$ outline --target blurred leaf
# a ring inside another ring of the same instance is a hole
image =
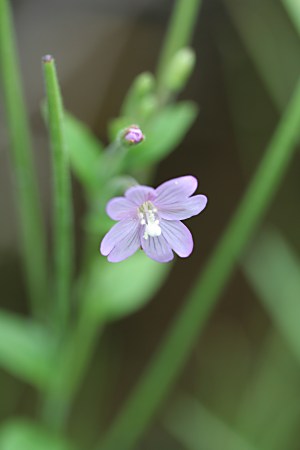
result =
[[[8,422],[4,423],[0,429],[0,450],[71,450],[71,445],[64,439],[50,433],[49,431],[35,423],[24,419],[15,419]]]
[[[254,289],[274,322],[286,339],[298,359],[300,360],[300,329],[299,325],[300,309],[300,263],[293,251],[287,244],[279,233],[273,230],[269,230],[262,233],[259,237],[252,245],[242,264],[245,273],[251,285]]]
[[[150,96],[154,93],[155,85],[155,80],[153,75],[149,72],[143,72],[137,76],[130,87],[128,92],[124,100],[121,110],[121,116],[130,116],[135,117],[139,112],[141,105],[146,97]]]
[[[117,264],[107,262],[107,260],[100,256],[95,261],[91,268],[88,285],[85,289],[84,297],[84,301],[89,302],[90,313],[94,316],[105,317],[111,320],[117,319],[132,313],[145,305],[160,287],[172,266],[171,264],[162,264],[154,261],[147,257],[142,251],[139,251],[128,259]]]
[[[300,68],[300,61],[298,57],[300,48],[300,44],[297,35],[293,31],[287,18],[282,14],[282,10],[279,3],[272,1],[264,2],[260,0],[243,1],[237,0],[223,0],[224,3],[245,47],[270,96],[280,112],[287,103],[299,74]]]
[[[65,129],[65,133],[70,161],[72,169],[78,178],[86,188],[94,188],[98,186],[99,180],[98,174],[100,170],[101,161],[101,157],[103,150],[102,144],[100,142],[93,134],[90,129],[77,119],[69,114],[65,114],[65,119],[64,123]]]
[[[286,9],[287,12],[291,20],[294,24],[300,36],[300,4],[299,0],[281,0],[282,3]]]
[[[236,428],[260,448],[264,450],[278,450],[296,448],[289,443],[298,435],[300,406],[299,401],[299,374],[298,365],[277,333],[272,328],[263,341],[257,356],[248,380],[243,395],[239,395],[236,417]]]
[[[84,229],[89,233],[97,235],[99,237],[104,236],[105,233],[115,224],[102,209],[100,211],[96,211],[92,210],[92,211],[86,213],[83,223],[84,225]]]
[[[143,130],[146,138],[144,142],[135,147],[132,147],[126,156],[124,164],[128,169],[134,169],[158,162],[165,158],[168,154],[176,148],[183,139],[185,135],[188,131],[196,118],[197,112],[197,106],[192,102],[180,102],[166,107],[155,115]]]
[[[49,336],[43,327],[36,323],[25,319],[4,311],[0,311],[0,365],[4,368],[20,378],[25,380],[41,388],[45,388],[51,379],[53,346]]]
[[[164,425],[170,434],[173,436],[183,445],[186,450],[197,450],[201,449],[218,450],[258,450],[258,448],[253,446],[249,443],[237,432],[218,417],[202,405],[197,399],[186,394],[177,396],[176,401],[172,403],[163,420]]]
[[[165,95],[168,96],[168,94],[177,94],[182,91],[185,87],[194,69],[196,61],[196,57],[195,53],[193,49],[189,47],[183,47],[176,51],[170,60],[168,66],[166,67],[161,80],[162,86],[164,86]]]
[[[134,124],[134,119],[131,117],[126,116],[122,116],[113,119],[109,122],[108,129],[109,138],[110,142],[113,142],[117,137],[121,130],[125,129],[129,127],[133,124]]]

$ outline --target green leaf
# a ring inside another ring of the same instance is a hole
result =
[[[73,171],[81,183],[87,188],[92,188],[97,187],[99,179],[98,175],[103,149],[101,142],[95,137],[89,128],[73,116],[69,114],[65,114],[65,132],[70,162]]]
[[[110,263],[104,258],[99,256],[94,262],[91,268],[88,286],[83,287],[85,290],[84,301],[89,303],[90,313],[94,316],[105,317],[110,320],[114,320],[132,313],[145,305],[160,287],[172,266],[171,264],[162,264],[149,259],[142,251],[138,251],[135,255],[124,261],[117,264]]]
[[[34,322],[0,310],[0,366],[21,378],[41,388],[46,388],[51,379],[53,347],[50,337],[42,326]]]
[[[130,169],[134,169],[161,161],[181,142],[195,120],[197,113],[197,106],[192,102],[181,102],[174,105],[168,106],[156,114],[142,131],[143,131],[146,137],[145,141],[135,147],[132,147],[126,156],[124,164]]]
[[[298,36],[292,32],[290,23],[282,12],[280,2],[255,0],[244,2],[236,0],[222,0],[236,28],[240,38],[254,65],[256,71],[261,78],[270,97],[279,111],[283,110],[287,103],[298,77],[300,68],[300,62],[298,57],[300,48]],[[291,4],[299,4],[298,0],[291,0],[287,1],[281,0],[291,12],[294,20],[297,21],[297,7],[291,8]]]
[[[4,423],[0,429],[0,450],[71,450],[71,445],[64,439],[55,435],[54,435],[44,428],[28,420],[19,418],[21,419],[15,419],[8,422]]]
[[[297,30],[299,35],[300,35],[300,5],[299,1],[295,0],[281,0],[281,2],[285,7],[290,19],[294,24]]]
[[[269,230],[262,233],[258,239],[253,243],[243,262],[243,268],[250,283],[275,324],[286,339],[294,353],[296,357],[300,360],[300,331],[299,327],[300,307],[300,262],[293,250],[285,241],[279,233],[273,230]]]
[[[163,418],[163,424],[166,429],[177,441],[181,443],[183,448],[187,450],[198,450],[202,448],[213,449],[217,450],[224,449],[224,442],[226,442],[226,448],[232,450],[259,450],[251,445],[245,439],[238,431],[228,425],[223,419],[200,403],[197,398],[181,392],[172,402],[170,407]]]

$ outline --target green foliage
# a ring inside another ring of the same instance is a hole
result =
[[[143,129],[146,139],[139,145],[130,149],[126,154],[124,160],[124,169],[129,171],[145,167],[151,164],[157,163],[167,157],[181,142],[195,120],[197,115],[197,106],[192,102],[186,101],[166,106],[155,114],[145,125]],[[120,129],[128,127],[131,123],[130,118],[122,117],[111,122],[110,127],[110,135],[113,140]]]
[[[120,263],[116,264],[109,263],[103,258],[98,258],[94,260],[90,271],[88,285],[84,287],[84,301],[89,303],[90,316],[105,318],[108,320],[115,320],[134,312],[146,304],[160,287],[170,271],[171,265],[158,263],[146,257],[144,253],[139,251],[130,258]]]
[[[187,394],[182,394],[177,396],[176,400],[172,402],[171,406],[168,410],[163,420],[164,425],[168,432],[178,440],[186,450],[197,450],[204,448],[218,450],[259,450],[259,448],[253,446],[245,440],[243,436],[239,434],[219,417],[200,403],[198,399]]]
[[[250,283],[278,328],[284,336],[297,357],[300,361],[300,330],[299,326],[300,308],[300,263],[296,256],[280,234],[273,230],[269,230],[262,233],[251,247],[243,263],[243,267],[246,275]]]
[[[137,76],[130,87],[128,92],[123,102],[121,110],[121,115],[125,117],[132,117],[133,121],[136,120],[133,118],[139,118],[142,113],[143,116],[143,105],[145,102],[145,98],[150,98],[154,95],[154,91],[156,84],[154,76],[149,72],[143,72]]]
[[[64,121],[67,146],[71,167],[78,180],[83,184],[84,188],[93,190],[99,186],[99,173],[101,165],[101,158],[103,151],[103,147],[101,143],[93,134],[90,129],[77,119],[70,114],[65,114]]]
[[[267,91],[278,110],[282,111],[286,105],[296,82],[300,68],[300,62],[298,57],[300,48],[299,40],[295,34],[291,33],[290,23],[282,13],[282,9],[278,1],[266,1],[256,0],[240,2],[235,0],[223,0],[224,4],[251,59],[256,70],[265,86]],[[293,16],[296,21],[297,0],[282,0],[290,11],[294,10]]]
[[[53,295],[56,325],[58,324],[63,330],[69,318],[71,287],[73,272],[73,253],[74,249],[73,228],[73,208],[71,190],[70,170],[63,116],[64,118],[63,104],[56,69],[54,58],[47,54],[43,59],[43,67],[46,95],[47,120],[52,158],[53,186],[52,184],[53,202],[53,217],[54,277],[54,295]]]
[[[195,52],[190,48],[186,47],[177,51],[171,60],[169,66],[166,68],[162,82],[165,87],[166,93],[177,93],[181,91],[186,85],[193,71],[196,61],[196,57]]]
[[[144,130],[146,137],[145,141],[138,146],[133,148],[127,153],[124,165],[128,168],[133,169],[144,167],[150,164],[157,163],[163,159],[173,150],[178,146],[192,125],[197,115],[197,106],[192,102],[181,102],[166,107],[156,114],[147,125]]]
[[[281,0],[281,3],[285,6],[286,10],[290,17],[290,18],[294,23],[294,24],[300,36],[300,4],[298,0]]]
[[[20,418],[17,418],[3,424],[0,429],[0,450],[68,450],[75,449],[66,440],[53,434],[48,430],[28,420]]]
[[[16,49],[11,10],[9,0],[0,0],[0,81],[3,86],[3,96],[7,121],[7,126],[10,137],[11,145],[9,149],[11,154],[12,170],[16,193],[15,200],[19,214],[18,222],[25,280],[33,314],[37,317],[43,316],[47,298],[47,273],[46,240],[44,225],[41,212],[38,184],[34,165],[30,129],[24,99]]]
[[[51,365],[53,353],[53,348],[52,341],[45,328],[33,321],[28,320],[7,312],[0,310],[0,365],[18,377],[27,381],[40,388],[46,388],[51,378]]]

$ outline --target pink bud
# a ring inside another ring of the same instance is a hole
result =
[[[123,139],[130,145],[135,145],[140,143],[144,140],[144,136],[140,128],[137,125],[133,125],[123,131]]]

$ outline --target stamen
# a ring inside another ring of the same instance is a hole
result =
[[[161,234],[161,228],[159,225],[159,221],[156,214],[157,212],[157,208],[155,208],[153,204],[149,201],[147,201],[139,208],[139,212],[138,215],[140,219],[140,223],[141,225],[145,225],[145,228],[143,238],[147,240],[149,236],[153,237],[160,236]]]

